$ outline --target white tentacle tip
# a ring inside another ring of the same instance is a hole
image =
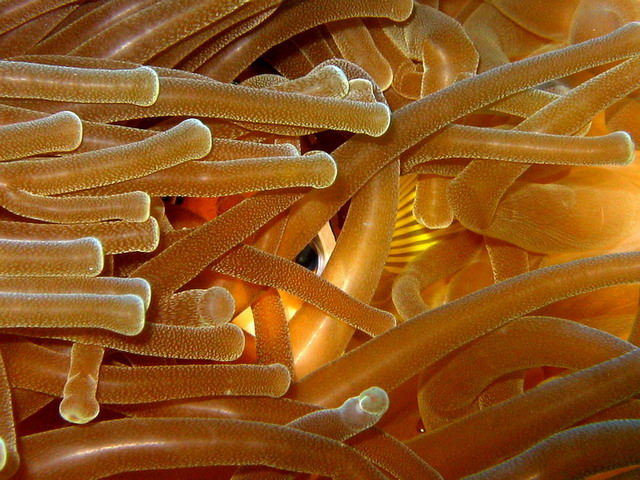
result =
[[[381,415],[385,413],[389,406],[389,398],[386,392],[382,389],[378,387],[371,387],[360,394],[358,398],[359,405],[362,410],[370,414]]]

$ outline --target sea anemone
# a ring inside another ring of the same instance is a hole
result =
[[[0,453],[0,478],[207,478],[236,480],[328,477],[338,479],[635,478],[639,473],[640,322],[638,312],[640,270],[640,171],[634,159],[640,109],[640,3],[636,0],[348,0],[140,0],[34,1],[0,0]]]

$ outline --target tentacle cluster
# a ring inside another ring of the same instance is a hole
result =
[[[640,278],[640,177],[634,142],[640,137],[640,2],[636,0],[160,0],[0,0],[0,478],[208,478],[237,480],[329,477],[337,479],[582,478],[601,473],[632,479],[639,473],[640,371],[638,293]]]

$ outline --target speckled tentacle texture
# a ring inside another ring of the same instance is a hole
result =
[[[640,328],[640,171],[635,143],[640,137],[640,0],[112,0],[108,1],[0,0],[0,478],[245,478],[451,480],[462,478],[590,478],[591,474],[636,475]]]

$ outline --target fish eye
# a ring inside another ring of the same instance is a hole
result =
[[[296,257],[295,262],[300,265],[311,271],[316,272],[319,264],[319,255],[313,243],[309,243],[302,251],[300,251]]]
[[[321,275],[332,253],[336,243],[334,234],[329,223],[326,223],[318,233],[298,254],[295,259],[295,263],[299,264],[317,275]]]

